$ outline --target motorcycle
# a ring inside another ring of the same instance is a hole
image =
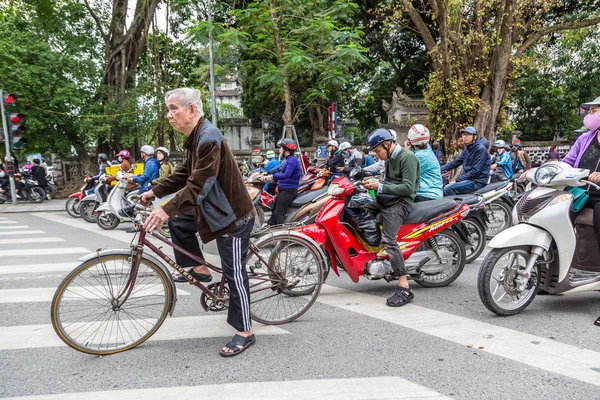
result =
[[[37,181],[33,179],[31,175],[24,172],[15,174],[15,181],[20,182],[24,185],[20,190],[20,194],[18,193],[19,197],[27,200],[32,203],[42,203],[46,199],[47,195],[44,189],[39,185]],[[6,187],[8,188],[0,193],[0,205],[12,198],[10,187]]]
[[[56,185],[54,181],[53,175],[51,173],[46,176],[46,179],[47,185],[45,189],[47,193],[48,200],[50,200],[56,198],[58,190]]]
[[[487,218],[485,210],[486,206],[484,196],[475,194],[468,194],[452,196],[454,200],[463,202],[471,207],[469,213],[462,221],[467,231],[468,242],[466,244],[466,263],[469,264],[477,260],[485,248],[487,240],[486,241]]]
[[[419,284],[425,287],[437,287],[446,286],[458,278],[464,268],[465,262],[465,237],[462,229],[457,229],[457,225],[469,212],[469,205],[445,198],[414,204],[411,212],[398,232],[397,241],[405,260],[409,276]],[[339,276],[338,266],[344,269],[353,282],[357,282],[362,274],[369,280],[384,279],[389,282],[395,279],[389,257],[382,244],[370,245],[361,234],[352,220],[352,216],[347,206],[347,198],[361,191],[358,187],[361,183],[352,183],[347,177],[338,177],[330,185],[327,192],[330,197],[316,217],[316,223],[293,228],[292,231],[301,234],[321,246],[329,257],[330,268]],[[275,250],[270,258],[280,257]]]
[[[474,192],[473,194],[482,195],[486,205],[485,210],[487,226],[486,231],[486,238],[489,240],[512,225],[513,224],[512,213],[515,203],[514,199],[510,195],[510,191],[512,187],[512,182],[506,181],[502,181],[489,184]]]
[[[572,223],[570,215],[575,196],[567,188],[588,185],[600,190],[599,186],[584,179],[589,175],[590,170],[575,168],[563,162],[553,161],[527,172],[527,179],[539,186],[523,196],[515,206],[514,217],[518,224],[499,234],[488,244],[492,249],[483,262],[478,276],[478,290],[480,298],[487,309],[496,314],[504,316],[520,313],[533,301],[539,289],[551,294],[561,294],[600,290],[600,251],[594,226],[592,209],[582,209]]]
[[[108,195],[105,202],[99,205],[96,209],[97,216],[95,221],[99,227],[105,230],[113,230],[122,222],[131,222],[131,216],[122,212],[122,209],[133,204],[138,198],[137,190],[131,191],[128,193],[127,189],[129,182],[126,178],[127,174],[119,171],[116,176],[118,181]]]
[[[65,205],[65,209],[69,215],[75,218],[80,218],[80,211],[81,201],[86,195],[87,191],[93,187],[94,183],[89,174],[84,180],[83,184],[78,192],[76,192],[70,195]]]
[[[101,176],[96,185],[94,192],[86,196],[81,200],[80,208],[80,215],[86,222],[91,223],[96,223],[97,219],[97,213],[96,211],[99,205],[107,201],[107,194],[110,189],[110,185],[106,184]]]

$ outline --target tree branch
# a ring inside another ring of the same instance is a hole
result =
[[[405,10],[416,27],[420,35],[426,46],[427,50],[431,52],[435,50],[436,46],[435,40],[433,36],[417,10],[413,7],[411,0],[401,0]]]
[[[108,37],[104,31],[100,19],[91,7],[88,1],[89,0],[84,0],[85,5],[89,12],[92,17],[93,18],[100,33],[106,44],[107,42],[108,44]]]
[[[600,24],[600,17],[592,18],[593,19],[582,20],[559,24],[554,25],[540,30],[536,32],[529,36],[517,50],[514,56],[518,57],[522,55],[525,50],[534,44],[543,37],[549,34],[556,32],[567,30],[572,30],[591,26]]]

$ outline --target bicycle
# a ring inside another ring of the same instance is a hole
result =
[[[139,235],[136,241],[135,236],[129,249],[101,249],[81,259],[82,263],[66,276],[55,292],[51,307],[51,318],[54,329],[62,341],[75,350],[94,355],[108,355],[132,349],[150,338],[160,327],[168,315],[172,316],[177,299],[175,283],[167,267],[153,255],[143,252],[146,247],[185,277],[189,283],[202,291],[201,304],[205,311],[222,311],[227,309],[229,291],[224,275],[219,281],[205,286],[194,278],[161,250],[148,240],[149,235],[183,253],[217,273],[221,273],[221,269],[186,251],[155,232],[147,233],[143,228],[143,224],[151,209],[135,204],[133,221]],[[325,256],[321,248],[309,238],[296,232],[280,231],[260,231],[258,237],[252,236],[246,264],[250,286],[250,313],[253,320],[262,324],[275,325],[291,322],[303,315],[314,303],[319,294],[324,280]]]

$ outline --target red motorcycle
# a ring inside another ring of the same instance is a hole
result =
[[[465,252],[466,232],[460,221],[469,214],[469,205],[445,198],[444,199],[415,203],[411,212],[399,230],[397,241],[406,262],[406,267],[411,278],[419,284],[426,287],[439,287],[448,285],[460,275],[464,267],[466,256]],[[329,186],[328,193],[332,196],[323,207],[317,216],[314,224],[299,227],[292,230],[310,238],[314,244],[321,246],[328,255],[331,268],[339,276],[338,267],[343,268],[354,283],[363,275],[372,280],[382,278],[389,282],[395,279],[389,258],[381,243],[375,246],[369,245],[352,220],[347,198],[358,192],[357,185],[344,176],[336,179]]]
[[[84,180],[83,184],[79,191],[74,193],[70,195],[68,200],[65,206],[67,213],[71,216],[75,218],[79,218],[81,216],[80,213],[81,200],[86,196],[86,191],[90,189],[94,186],[94,182],[91,176],[88,175]]]

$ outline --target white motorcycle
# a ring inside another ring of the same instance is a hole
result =
[[[500,233],[488,244],[492,249],[483,262],[478,276],[478,289],[481,300],[490,311],[502,316],[518,314],[532,302],[539,290],[554,294],[559,294],[600,290],[600,251],[594,226],[592,209],[581,209],[573,223],[569,215],[574,197],[566,188],[589,185],[600,190],[600,187],[584,179],[589,176],[589,170],[574,168],[564,162],[548,162],[541,167],[528,171],[527,179],[539,186],[523,195],[513,210],[513,219],[519,223]]]

